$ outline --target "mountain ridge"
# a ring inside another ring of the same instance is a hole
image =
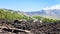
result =
[[[48,9],[50,10],[43,10],[37,11],[33,12],[35,11],[31,12],[26,12],[24,13],[31,16],[34,15],[40,15],[46,17],[46,16],[52,18],[54,18],[60,20],[60,9],[56,9],[52,10]]]

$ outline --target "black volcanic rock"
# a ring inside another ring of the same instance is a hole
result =
[[[12,23],[10,21],[6,21],[5,19],[3,19],[2,20],[0,19],[0,21],[4,22],[3,24],[7,24],[9,26],[7,23],[5,23],[5,21],[9,23],[11,27],[13,26],[13,27],[18,29],[28,30],[34,34],[60,34],[60,22],[54,22],[54,23],[40,23],[40,22],[33,22],[31,23],[29,21],[26,21],[26,22],[25,21],[13,20]],[[19,28],[17,28],[19,24]],[[12,25],[12,23],[15,25]],[[2,24],[1,22],[0,23]],[[13,22],[13,21],[15,21]],[[4,21],[3,20],[4,20]],[[15,22],[15,23],[14,22]],[[17,27],[16,27],[17,26]]]
[[[60,33],[60,22],[48,23],[39,23],[41,22],[37,23],[39,22],[35,23],[37,22],[32,23],[28,22],[25,23],[21,22],[20,24],[20,28],[24,30],[28,30],[35,34],[60,34],[59,31]],[[18,22],[17,21],[17,23],[18,23]]]

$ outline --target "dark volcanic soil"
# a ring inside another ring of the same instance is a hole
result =
[[[11,21],[2,21],[0,20],[1,25],[2,24],[6,23],[8,26],[10,24],[12,26],[19,29],[28,30],[32,33],[35,34],[60,34],[60,22],[48,23],[43,23],[37,22],[31,23],[27,21],[28,22],[22,21],[17,21],[17,19],[14,23],[14,21],[9,22]]]

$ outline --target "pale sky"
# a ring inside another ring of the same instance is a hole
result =
[[[43,9],[44,8],[53,6],[58,5],[60,5],[60,0],[0,0],[0,8],[4,8],[9,9],[22,11],[26,12],[27,11],[38,11]]]

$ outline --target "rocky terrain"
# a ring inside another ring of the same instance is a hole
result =
[[[60,34],[60,22],[48,23],[43,23],[36,21],[38,22],[32,22],[34,21],[31,22],[27,21],[23,21],[17,20],[9,21],[4,19],[0,19],[0,24],[7,24],[8,26],[12,26],[10,27],[14,26],[13,27],[18,29],[27,30],[31,32],[30,34],[32,33],[33,34]],[[11,25],[9,25],[9,24],[10,24]],[[23,33],[24,33],[24,32],[23,31]],[[22,33],[21,32],[21,34],[22,34]]]
[[[0,34],[56,34],[60,34],[60,20],[52,19],[40,16],[35,16],[31,17],[33,16],[28,16],[20,12],[6,9],[0,9]],[[39,14],[40,14],[40,13],[39,12]],[[20,32],[21,33],[19,33],[19,32]]]

